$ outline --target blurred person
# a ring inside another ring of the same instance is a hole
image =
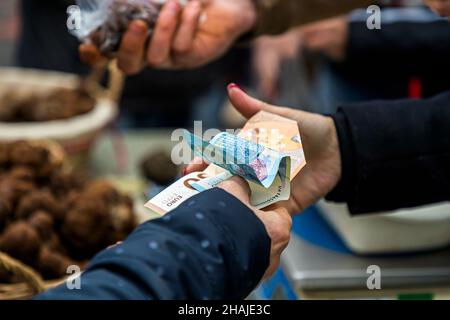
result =
[[[197,70],[181,71],[166,71],[146,68],[140,73],[126,79],[121,105],[122,109],[120,125],[127,128],[132,127],[177,127],[186,126],[200,114],[205,118],[205,126],[218,126],[217,110],[222,105],[226,95],[225,87],[229,77],[241,79],[242,70],[248,55],[245,50],[235,50],[222,59]],[[67,7],[74,4],[74,0],[60,0],[56,1],[46,0],[39,1],[27,0],[20,0],[21,27],[16,52],[16,64],[22,67],[61,71],[84,75],[89,74],[89,68],[80,59],[78,52],[79,41],[67,31]]]
[[[348,17],[345,16],[313,24],[303,28],[303,43],[305,48],[312,52],[319,54],[321,58],[316,65],[316,74],[312,86],[314,94],[310,100],[315,104],[314,111],[333,113],[340,104],[375,99],[422,98],[430,97],[450,88],[450,81],[446,75],[450,70],[450,60],[446,58],[450,53],[450,24],[444,19],[440,19],[423,6],[414,8],[387,8],[382,10],[381,16],[382,26],[380,30],[369,30],[366,26],[367,15],[365,11],[356,11]]]
[[[184,8],[175,0],[169,0],[162,8],[150,41],[147,47],[146,25],[138,21],[132,22],[123,36],[119,50],[119,67],[127,74],[135,74],[145,65],[169,69],[182,69],[193,68],[204,65],[222,56],[233,46],[236,41],[242,41],[262,35],[271,35],[280,34],[292,27],[349,12],[350,10],[368,5],[372,1],[360,0],[342,0],[338,2],[329,0],[324,1],[310,0],[287,1],[283,0],[212,0],[206,1],[190,0]],[[101,63],[104,59],[94,45],[84,44],[80,46],[81,56],[92,64]]]
[[[335,61],[342,61],[346,56],[346,51],[348,44],[349,28],[347,16],[339,16],[332,18],[317,22],[304,26],[301,30],[301,35],[303,38],[303,43],[304,47],[312,51],[319,51]]]
[[[262,36],[255,40],[252,46],[252,67],[258,92],[265,100],[273,101],[278,95],[278,87],[279,81],[282,71],[282,64],[287,61],[298,58],[298,57],[302,42],[301,28],[295,28],[279,36]]]
[[[168,300],[193,299],[197,300],[242,299],[248,296],[264,276],[270,276],[276,269],[279,263],[281,253],[288,243],[292,220],[286,210],[281,208],[265,211],[257,210],[249,205],[249,188],[246,182],[239,178],[233,178],[214,189],[195,196],[162,218],[144,223],[139,227],[122,243],[105,250],[94,257],[87,268],[80,276],[80,288],[71,290],[65,283],[38,296],[37,300],[106,300],[119,299],[150,300],[159,299]]]

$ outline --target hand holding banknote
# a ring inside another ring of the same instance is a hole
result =
[[[301,173],[292,181],[291,190],[291,196],[289,200],[280,202],[269,208],[285,207],[290,214],[297,214],[316,202],[330,192],[337,184],[341,175],[341,160],[336,129],[333,120],[328,117],[297,110],[269,105],[249,96],[235,85],[229,85],[229,96],[232,103],[239,112],[243,114],[246,118],[250,118],[260,111],[264,111],[294,120],[298,123],[301,129],[303,146],[308,163]],[[186,168],[186,173],[201,171],[208,165],[195,160],[194,162]]]
[[[280,207],[270,211],[264,211],[256,209],[249,204],[250,200],[249,196],[250,192],[248,185],[244,180],[238,177],[232,177],[232,178],[221,183],[218,187],[224,190],[232,195],[248,206],[261,221],[264,225],[271,241],[270,264],[264,276],[266,278],[272,275],[277,270],[280,260],[280,255],[287,246],[289,242],[292,223],[291,217],[285,208]]]

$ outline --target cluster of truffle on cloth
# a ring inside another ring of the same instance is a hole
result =
[[[46,92],[39,93],[33,92],[27,93],[21,92],[11,89],[5,92],[0,99],[0,122],[38,122],[67,119],[90,112],[95,107],[95,99],[91,97],[85,89],[81,88],[77,89],[57,89]]]
[[[62,165],[50,162],[51,154],[46,148],[29,144],[28,142],[16,142],[14,143],[0,143],[0,250],[21,261],[39,271],[45,279],[54,279],[66,275],[67,267],[74,264],[82,265],[99,251],[123,239],[132,231],[136,224],[133,212],[133,206],[130,198],[118,192],[109,182],[100,180],[92,181],[81,179],[71,172],[65,170]],[[0,272],[0,282],[15,281]]]

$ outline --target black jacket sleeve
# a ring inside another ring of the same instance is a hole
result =
[[[334,117],[338,133],[343,167],[342,179],[337,187],[328,195],[327,200],[347,202],[350,210],[353,214],[392,210],[400,208],[411,207],[450,200],[450,92],[428,100],[377,101],[356,105],[342,106]]]
[[[143,224],[121,244],[101,252],[94,258],[85,272],[81,276],[81,290],[69,290],[65,284],[41,294],[37,299],[205,299],[240,299],[246,297],[256,286],[261,279],[269,263],[270,249],[270,240],[262,223],[252,211],[231,195],[220,189],[213,189],[190,199],[178,208],[162,218]]]

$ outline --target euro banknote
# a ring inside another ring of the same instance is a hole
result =
[[[306,164],[302,143],[297,122],[268,112],[260,112],[250,119],[236,137],[226,132],[219,134],[210,141],[205,141],[201,138],[188,133],[186,140],[197,156],[201,156],[206,162],[211,163],[203,172],[192,173],[178,181],[149,201],[145,206],[160,214],[164,214],[174,209],[192,196],[209,189],[213,188],[234,175],[240,176],[248,181],[251,191],[251,204],[260,209],[290,198],[290,183]]]

